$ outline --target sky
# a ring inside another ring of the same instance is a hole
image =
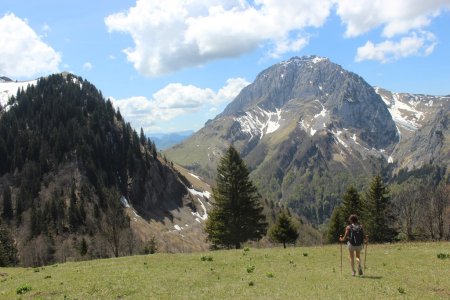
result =
[[[14,80],[29,80],[57,72],[68,71],[93,83],[114,105],[136,130],[143,128],[146,135],[200,129],[208,119],[212,119],[224,109],[245,86],[253,82],[258,73],[272,65],[295,56],[312,55],[322,56],[363,77],[369,84],[393,91],[439,95],[450,95],[450,0],[157,0],[122,0],[118,1],[94,0],[63,1],[59,0],[1,0],[0,13],[0,76],[6,76]]]

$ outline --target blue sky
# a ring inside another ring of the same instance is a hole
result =
[[[110,97],[124,116],[136,129],[143,128],[147,134],[200,129],[208,119],[213,118],[232,100],[243,87],[252,82],[258,73],[273,64],[291,57],[314,54],[325,57],[360,75],[370,84],[394,91],[442,95],[450,94],[450,0],[268,0],[125,0],[117,1],[95,0],[64,1],[50,0],[31,1],[19,0],[2,0],[0,11],[0,75],[20,80],[26,80],[61,71],[68,71],[87,79],[98,87],[105,97]]]

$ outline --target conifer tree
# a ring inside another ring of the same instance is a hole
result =
[[[348,217],[352,214],[356,214],[361,218],[364,212],[363,208],[363,204],[360,198],[359,194],[354,186],[349,186],[346,191],[343,197],[342,203],[334,209],[329,222],[328,229],[327,238],[328,242],[333,243],[338,242],[339,235],[341,235],[344,233],[347,222]]]
[[[343,208],[342,205],[340,205],[335,207],[332,213],[329,223],[328,228],[327,239],[329,243],[335,243],[339,241],[339,235],[341,235],[344,233],[346,224],[346,219],[343,212]]]
[[[361,218],[363,213],[363,208],[361,200],[359,195],[358,192],[354,186],[349,186],[347,190],[343,196],[342,209],[343,216],[344,218],[348,218],[351,214],[355,214],[359,217]]]
[[[13,210],[12,205],[11,192],[9,187],[8,186],[4,188],[3,195],[3,211],[2,215],[4,219],[9,220],[11,220],[13,217]]]
[[[229,248],[234,247],[238,250],[242,243],[248,240],[254,240],[258,239],[265,234],[267,225],[265,217],[262,213],[263,209],[257,189],[249,178],[249,173],[243,161],[234,147],[230,146],[220,161],[217,170],[216,186],[213,191],[215,201],[213,210],[210,214],[206,226],[206,231],[208,235],[208,239],[215,245],[221,245]]]
[[[282,212],[277,219],[277,222],[270,228],[269,233],[269,237],[276,242],[283,243],[283,247],[286,248],[286,243],[295,243],[299,235],[298,230],[292,222],[291,218],[284,212]]]
[[[146,142],[146,138],[142,127],[141,126],[139,140],[141,145],[144,146]]]
[[[396,234],[392,228],[393,218],[391,201],[388,187],[383,182],[381,176],[377,175],[372,180],[369,189],[366,194],[365,205],[366,212],[365,215],[365,232],[369,235],[369,239],[374,242],[387,242],[392,241]]]

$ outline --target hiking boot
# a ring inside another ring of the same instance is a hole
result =
[[[358,266],[358,272],[361,277],[363,275],[363,271],[361,267],[362,266]]]

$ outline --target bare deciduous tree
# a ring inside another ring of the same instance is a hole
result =
[[[422,201],[425,195],[421,186],[421,185],[416,182],[412,182],[402,186],[400,189],[395,192],[394,197],[394,204],[397,211],[398,218],[398,222],[400,226],[402,231],[404,231],[406,235],[408,240],[414,240],[416,237],[415,229],[419,214]]]

